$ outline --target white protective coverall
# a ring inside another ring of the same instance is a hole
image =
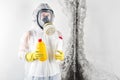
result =
[[[43,30],[36,24],[36,23],[35,21],[35,25],[25,33],[21,39],[20,47],[19,51],[19,55],[20,59],[24,60],[25,62],[25,79],[23,80],[61,80],[61,76],[60,65],[61,61],[59,59],[59,61],[55,59],[54,54],[56,54],[57,48],[58,50],[58,46],[59,44],[59,49],[62,50],[63,38],[61,38],[62,36],[61,34],[57,29],[54,34],[49,36],[50,35],[45,34]],[[26,53],[35,51],[36,49],[36,45],[38,41],[38,39],[39,39],[42,38],[42,40],[45,44],[46,45],[48,58],[47,60],[42,62],[43,61],[36,60],[31,62],[27,62],[25,58],[26,54]]]

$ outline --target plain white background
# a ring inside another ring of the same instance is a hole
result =
[[[103,68],[103,69],[116,74],[120,77],[120,65],[119,61],[120,53],[120,33],[119,29],[120,24],[119,19],[120,19],[119,0],[87,0],[87,15],[85,21],[84,31],[85,33],[84,38],[85,42],[84,49],[85,47],[85,52],[87,59],[97,67],[99,67]],[[52,0],[0,0],[0,57],[0,80],[23,80],[24,74],[24,63],[18,59],[18,52],[19,42],[22,35],[32,24],[32,14],[33,10],[39,2],[50,2],[51,6],[53,7],[57,7],[54,9],[58,9],[61,5],[56,5],[55,6],[56,0],[55,3],[51,3]],[[66,33],[70,31],[70,30],[67,24],[68,24],[68,19],[65,19],[66,15],[62,15],[58,14],[60,15],[56,15],[56,18],[60,20],[56,20],[56,24],[59,28],[64,33],[65,37],[65,41],[67,41],[67,40],[66,36],[70,36],[70,35]],[[55,10],[56,14],[61,13],[61,12],[60,8],[59,10]],[[67,27],[62,27],[60,26],[65,26]]]

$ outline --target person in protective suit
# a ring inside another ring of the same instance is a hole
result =
[[[63,38],[61,32],[57,30],[56,29],[53,24],[54,15],[54,11],[52,10],[48,4],[44,3],[41,3],[35,10],[33,14],[34,16],[34,23],[35,25],[24,34],[21,40],[19,52],[19,58],[25,61],[25,79],[23,80],[61,80],[61,76],[60,65],[61,61],[65,60],[64,59],[64,54],[62,50]],[[36,48],[38,41],[43,41],[46,47],[45,48],[47,57],[46,60],[42,61],[40,59],[41,57],[42,59],[44,54],[37,51],[36,52]]]

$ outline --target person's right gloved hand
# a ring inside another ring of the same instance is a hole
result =
[[[40,59],[43,55],[43,54],[38,53],[40,52],[29,52],[31,53],[27,53],[25,57],[28,62],[32,62],[32,61]]]

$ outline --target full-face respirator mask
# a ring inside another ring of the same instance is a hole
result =
[[[47,35],[51,35],[55,33],[55,28],[52,23],[53,23],[54,13],[52,9],[46,4],[45,6],[45,4],[40,6],[43,8],[39,10],[37,14],[37,23],[42,30],[43,28],[43,30]]]

